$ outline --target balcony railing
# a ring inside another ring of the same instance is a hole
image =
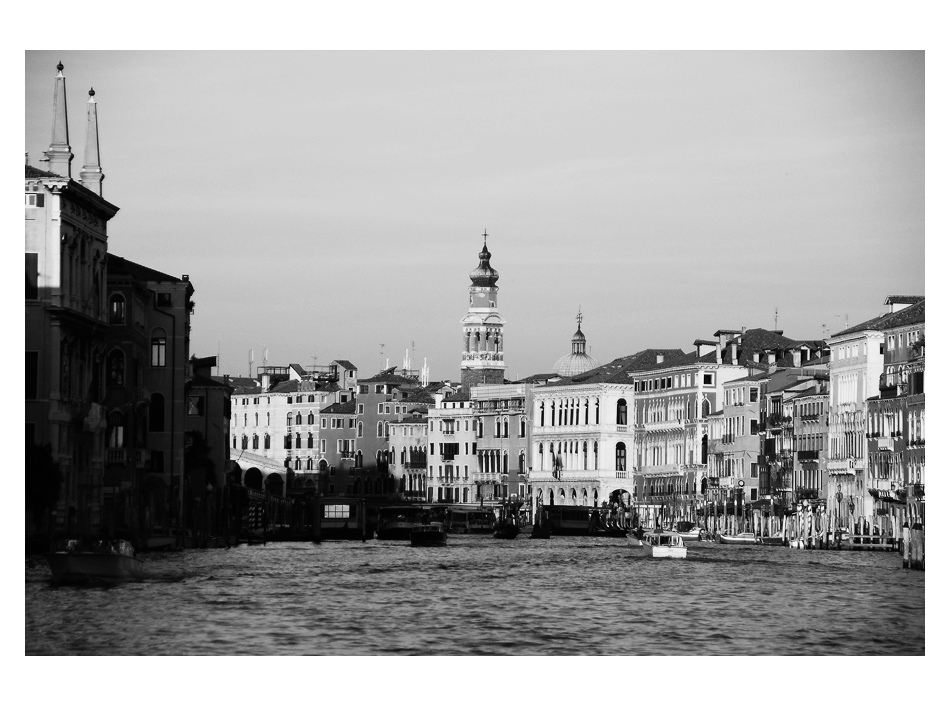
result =
[[[111,464],[125,464],[127,459],[127,450],[124,448],[106,448],[106,463]]]

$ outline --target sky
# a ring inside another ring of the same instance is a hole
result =
[[[888,294],[924,294],[924,53],[920,51],[376,51],[25,51],[25,150],[38,168],[51,136],[55,64],[64,63],[75,179],[83,162],[85,106],[90,86],[96,90],[104,197],[121,209],[108,227],[110,252],[174,276],[189,275],[195,289],[191,353],[220,356],[218,373],[247,375],[250,350],[260,366],[266,345],[269,365],[325,365],[338,358],[352,361],[367,378],[386,364],[400,366],[409,348],[414,369],[427,362],[432,380],[458,380],[469,280],[487,231],[492,266],[499,272],[499,312],[505,319],[505,356],[509,380],[547,371],[570,349],[579,308],[590,354],[602,363],[651,347],[690,349],[717,330],[777,326],[793,339],[819,339],[882,313]]]

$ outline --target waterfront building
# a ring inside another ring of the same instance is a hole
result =
[[[398,374],[395,367],[390,367],[371,377],[359,380],[356,399],[356,432],[354,438],[354,452],[352,458],[342,458],[343,466],[356,477],[365,476],[359,487],[365,489],[368,481],[375,494],[378,479],[383,494],[396,494],[398,486],[397,476],[393,474],[397,453],[391,425],[411,415],[410,410],[433,405],[435,401],[417,376],[405,368],[406,375]]]
[[[63,64],[58,64],[54,85],[52,141],[46,154],[48,171],[25,164],[25,413],[27,457],[47,446],[62,478],[56,479],[51,466],[36,466],[28,471],[49,475],[27,481],[27,516],[29,531],[42,525],[55,532],[92,533],[99,531],[101,520],[106,428],[103,404],[106,332],[108,325],[106,290],[107,225],[119,209],[102,197],[95,93],[89,90],[85,160],[78,183],[71,178],[72,151],[69,142]],[[33,489],[59,485],[59,491],[36,494]]]
[[[461,391],[453,395],[437,395],[435,405],[428,413],[427,441],[428,445],[428,459],[426,500],[430,502],[463,503],[475,502],[479,499],[475,481],[479,450],[478,419],[475,413],[474,403],[469,395]]]
[[[708,476],[706,484],[709,495],[726,505],[718,509],[727,517],[741,515],[736,510],[744,504],[754,508],[761,504],[759,481],[760,427],[760,408],[762,397],[769,375],[752,367],[747,369],[749,375],[723,383],[723,408],[708,415],[709,427],[708,450]]]
[[[191,375],[186,384],[185,450],[186,460],[185,475],[193,487],[224,487],[230,463],[231,386],[214,379],[211,371],[218,365],[217,356],[198,358],[192,356],[190,362]],[[189,449],[196,449],[194,466],[204,465],[206,472],[202,477],[189,463]]]
[[[783,420],[791,418],[791,424],[785,423],[786,430],[790,427],[790,451],[792,455],[791,484],[795,503],[821,501],[832,516],[841,517],[834,505],[834,498],[827,495],[827,450],[829,393],[827,372],[821,376],[789,389],[789,395],[783,402]]]
[[[531,497],[529,486],[528,463],[530,444],[530,428],[529,415],[533,402],[533,385],[520,382],[500,385],[479,385],[471,388],[471,409],[473,414],[474,434],[473,450],[477,460],[474,468],[475,500],[505,500],[515,493],[523,503]]]
[[[109,253],[107,259],[108,325],[105,350],[105,418],[107,435],[106,474],[103,491],[112,517],[132,518],[129,529],[139,534],[181,526],[181,511],[190,481],[186,470],[185,447],[189,416],[196,416],[197,409],[189,406],[187,386],[193,375],[190,357],[190,335],[194,288],[187,275],[177,278]],[[214,417],[216,442],[220,443],[219,430],[225,420]],[[206,487],[207,478],[194,482],[202,489]]]
[[[873,523],[881,533],[900,536],[900,528],[905,521],[911,524],[917,521],[923,523],[925,475],[925,399],[924,391],[925,336],[925,305],[923,297],[890,296],[885,302],[893,314],[881,325],[884,335],[884,370],[879,379],[878,394],[868,399],[868,490],[873,508]]]
[[[299,489],[320,487],[328,482],[328,470],[331,463],[327,456],[333,449],[320,438],[330,421],[321,419],[321,410],[329,405],[351,401],[356,393],[357,369],[348,360],[334,360],[330,365],[305,368],[296,363],[285,366],[260,366],[254,379],[225,376],[220,380],[233,387],[231,414],[230,460],[238,483],[256,490],[266,489],[273,494],[284,496],[288,494],[288,478]]]
[[[390,462],[390,472],[397,480],[399,497],[408,501],[422,502],[428,500],[428,474],[427,451],[428,407],[414,407],[410,406],[406,416],[399,420],[390,424],[391,445],[395,447],[395,453]]]
[[[599,506],[613,496],[625,493],[627,498],[634,494],[632,466],[635,443],[635,424],[632,417],[634,390],[633,374],[671,356],[681,356],[683,351],[650,349],[613,361],[568,379],[533,376],[529,422],[530,458],[528,480],[533,498],[543,504]]]
[[[882,377],[885,373],[885,355],[891,353],[894,360],[889,366],[897,376],[901,349],[908,350],[905,336],[923,325],[924,298],[919,296],[891,296],[885,301],[890,311],[835,334],[828,340],[832,355],[829,368],[830,376],[828,471],[829,494],[841,492],[848,509],[850,523],[859,535],[869,532],[881,507],[879,501],[881,491],[890,492],[890,477],[871,476],[869,461],[869,398],[880,398]],[[890,403],[875,403],[883,429],[884,411],[890,411]],[[888,383],[897,377],[883,378],[889,398]],[[903,334],[905,347],[898,346],[898,337]],[[903,413],[894,417],[895,424],[903,419]],[[902,366],[907,370],[909,360]],[[876,447],[880,453],[880,442]],[[869,492],[873,489],[877,497]]]

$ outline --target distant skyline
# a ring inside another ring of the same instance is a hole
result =
[[[109,226],[109,252],[172,275],[189,274],[196,291],[190,350],[199,357],[221,353],[219,372],[247,375],[249,349],[260,366],[265,345],[271,366],[350,359],[367,378],[385,361],[398,366],[412,347],[414,369],[427,359],[432,379],[458,380],[469,272],[476,267],[485,229],[498,281],[509,380],[547,371],[568,351],[580,307],[589,352],[601,363],[650,347],[688,349],[720,328],[775,328],[796,339],[824,338],[881,312],[889,294],[924,294],[924,52],[233,52],[27,51],[26,58],[26,151],[36,167],[51,141],[53,78],[59,61],[65,65],[74,179],[82,166],[87,90],[96,88],[104,197],[121,209]]]

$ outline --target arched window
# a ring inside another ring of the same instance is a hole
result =
[[[621,425],[627,425],[627,405],[625,399],[620,398],[617,403],[616,424]]]
[[[123,351],[116,349],[110,352],[107,357],[107,377],[109,385],[116,386],[124,386],[124,379],[125,357]]]
[[[297,412],[295,420],[296,421],[296,425],[301,425],[302,423],[302,414],[299,412]]]
[[[259,448],[259,437],[256,433],[252,437],[252,448],[256,450]]]
[[[150,398],[149,413],[149,432],[163,432],[165,427],[164,420],[165,412],[164,397],[159,393],[153,393]]]
[[[248,439],[247,435],[242,435],[241,446],[241,450],[246,450],[248,446]]]
[[[624,442],[618,442],[616,446],[616,471],[626,471],[626,450]]]
[[[301,435],[302,434],[298,433],[295,436],[295,448],[299,448],[298,449],[302,447],[302,442]]]
[[[383,435],[383,423],[384,422],[380,421],[377,424],[377,437],[382,439]]]
[[[301,459],[297,458],[294,465],[294,470],[301,470]]]
[[[243,416],[244,422],[244,426],[247,426],[248,418],[247,412],[246,414],[245,412]]]
[[[597,469],[599,465],[598,458],[598,442],[594,440],[593,445],[593,461],[594,469]]]
[[[595,419],[594,423],[597,424],[601,423],[600,422],[599,417],[599,400],[595,401]]]
[[[314,447],[314,443],[313,434],[308,432],[307,447],[308,448],[312,449]]]
[[[121,325],[125,323],[126,307],[125,299],[121,294],[115,293],[110,296],[109,303],[109,324]]]
[[[235,450],[237,446],[237,442],[236,435],[232,435],[232,448],[235,448]]]
[[[287,421],[287,426],[289,427],[293,426],[293,413],[288,411],[286,423]]]
[[[269,434],[265,434],[264,439],[264,449],[270,449],[270,436]]]
[[[307,422],[308,425],[313,425],[314,423],[314,414],[312,410],[308,413]]]
[[[108,421],[109,430],[108,431],[108,439],[107,444],[109,448],[120,448],[124,447],[124,438],[125,416],[123,413],[117,410],[109,414]]]
[[[357,434],[358,438],[362,438],[363,436],[363,423],[361,420],[357,425]]]
[[[501,418],[496,416],[495,421],[495,438],[501,438],[502,434],[501,433]]]
[[[503,438],[509,438],[509,421],[507,415],[503,421]]]
[[[526,434],[526,417],[522,416],[519,421],[519,437],[524,438]]]
[[[588,446],[587,441],[583,441],[583,454],[582,452],[583,459],[583,469],[586,470],[588,469]]]
[[[254,423],[255,427],[258,426],[259,421],[259,417],[258,413],[255,412],[254,415]]]
[[[306,468],[308,471],[313,470],[313,461],[312,457],[307,459],[307,464]]]
[[[710,413],[710,403],[708,398],[704,398],[702,404],[702,410],[701,414],[702,418],[708,417]]]

